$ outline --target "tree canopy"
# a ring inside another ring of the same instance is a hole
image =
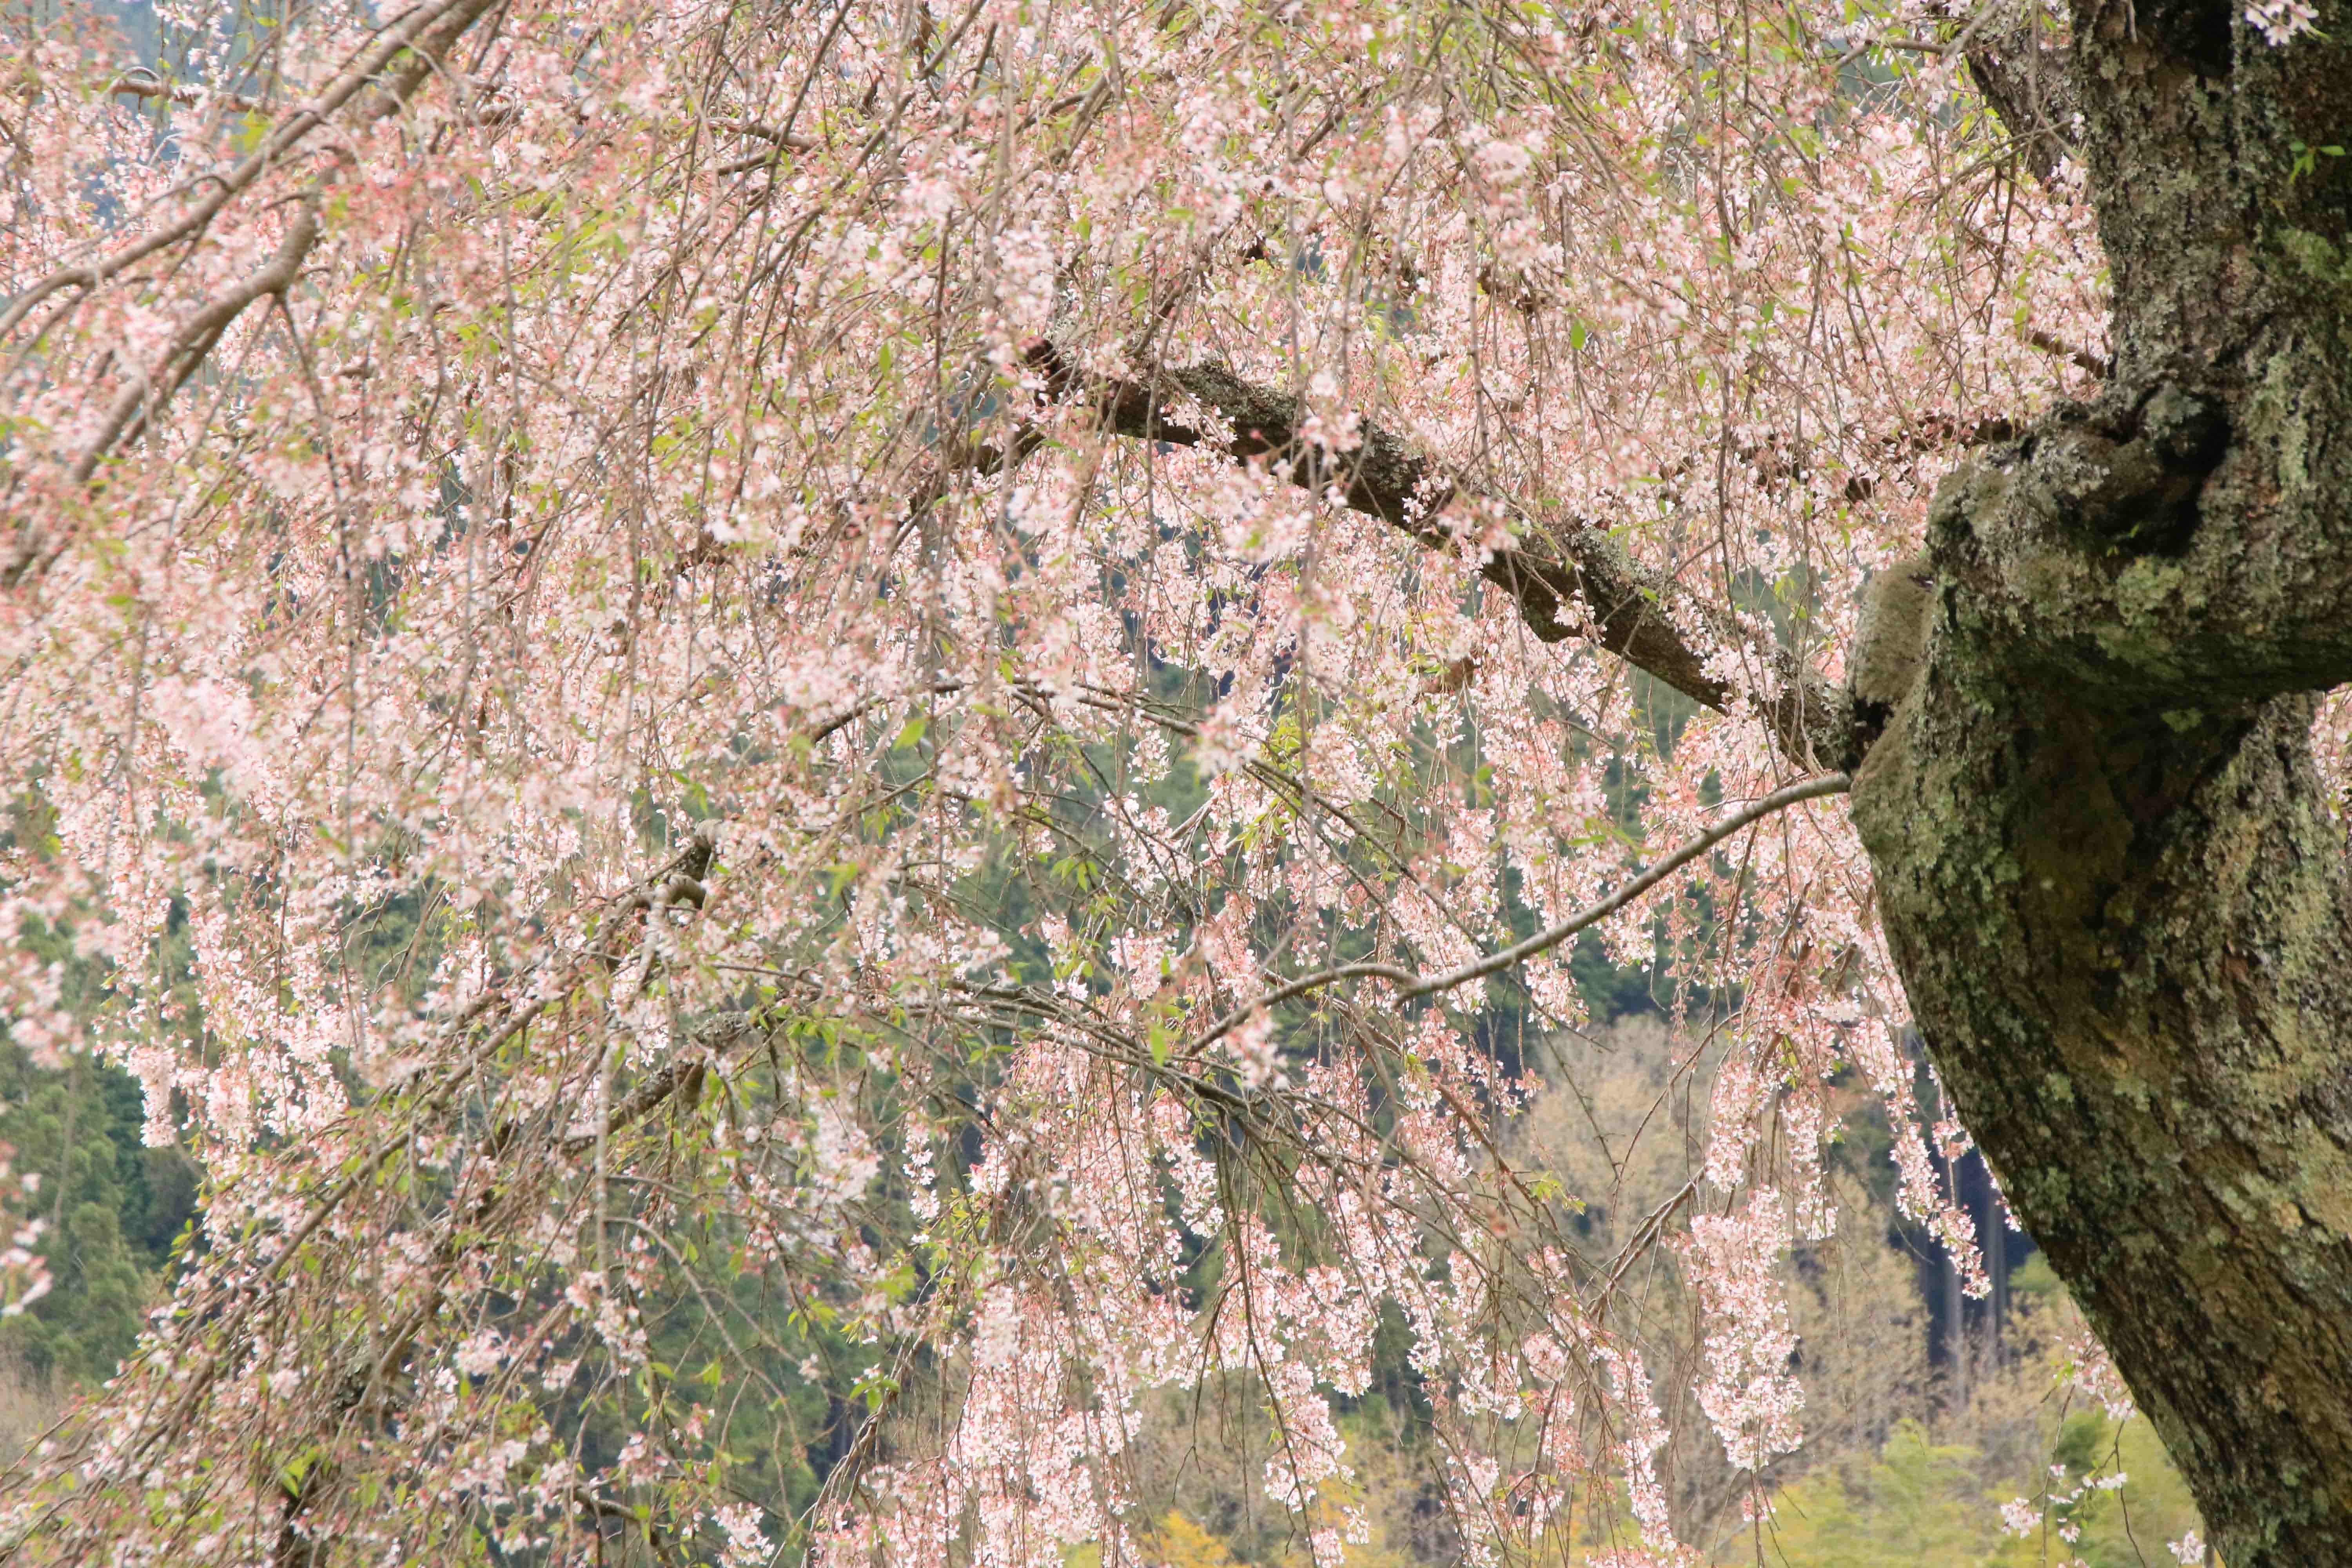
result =
[[[1976,1225],[1939,1174],[1976,1134],[2158,1424],[2237,1568],[2352,1542],[2347,1283],[2341,762],[2343,475],[2351,15],[2292,0],[2249,5],[1505,0],[325,0],[283,6],[160,5],[143,41],[105,15],[45,6],[6,16],[0,766],[14,794],[0,896],[10,1037],[40,1062],[95,1052],[142,1084],[146,1142],[192,1152],[205,1187],[169,1302],[115,1381],[15,1472],[0,1539],[29,1561],[594,1561],[617,1541],[658,1561],[1037,1564],[1149,1552],[1121,1468],[1153,1396],[1244,1386],[1267,1415],[1261,1487],[1327,1565],[1362,1528],[1336,1415],[1397,1352],[1465,1562],[1562,1555],[1600,1529],[1617,1565],[1692,1563],[1656,1473],[1667,1420],[1640,1332],[1647,1270],[1684,1270],[1705,1325],[1695,1405],[1756,1509],[1804,1428],[1780,1260],[1840,1224],[1826,1166],[1857,1082],[1880,1104],[1901,1205],[1981,1282]],[[1639,969],[1711,1057],[1698,1173],[1601,1247],[1576,1227],[1580,1194],[1506,1136],[1601,958]],[[1921,1100],[1912,1026],[1954,1091]],[[2096,1184],[2078,1163],[2103,1139],[2134,1151]],[[2245,1370],[2293,1345],[2292,1388]],[[1890,1477],[1948,1464],[1920,1439]]]

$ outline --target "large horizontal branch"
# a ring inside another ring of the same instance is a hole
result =
[[[1782,647],[1747,630],[1726,610],[1638,562],[1603,530],[1580,521],[1545,523],[1505,501],[1520,531],[1517,542],[1492,552],[1481,568],[1484,576],[1513,596],[1528,628],[1547,643],[1581,635],[1711,710],[1726,710],[1743,696],[1753,700],[1789,758],[1801,768],[1851,764],[1853,731],[1850,699]],[[1097,376],[1076,370],[1054,344],[1041,342],[1029,353],[1056,395],[1092,402],[1103,430],[1121,436],[1224,453],[1240,462],[1262,461],[1311,491],[1336,491],[1351,509],[1391,524],[1430,548],[1449,549],[1456,541],[1441,520],[1451,503],[1473,497],[1432,460],[1371,421],[1360,425],[1358,447],[1345,453],[1326,452],[1303,437],[1308,411],[1302,397],[1247,383],[1221,363],[1206,363],[1160,372],[1151,384]],[[1194,407],[1232,427],[1231,437],[1212,436],[1186,421]],[[1709,661],[1714,649],[1734,649],[1741,680],[1727,680]],[[1016,441],[1016,457],[1034,442]]]

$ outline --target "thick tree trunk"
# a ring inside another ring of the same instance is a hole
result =
[[[2116,379],[2095,407],[2068,408],[1955,476],[1931,518],[1931,634],[1925,670],[1857,770],[1853,813],[1877,868],[1881,912],[1935,1063],[2015,1207],[2074,1291],[2190,1481],[2231,1568],[2352,1563],[2352,883],[2310,749],[2315,693],[2352,674],[2352,174],[2322,147],[2352,142],[2352,13],[2322,6],[2320,37],[2273,48],[2219,0],[2077,0],[2073,44],[2090,174],[2117,289]]]
[[[2174,723],[2158,713],[2128,714],[1955,653],[1940,660],[1857,780],[1855,812],[1879,867],[1881,908],[1938,1069],[2023,1221],[2049,1252],[2190,1479],[2231,1565],[2352,1563],[2352,1058],[2343,1048],[2352,1009],[2352,961],[2341,847],[2308,760],[2309,699],[2292,697]]]

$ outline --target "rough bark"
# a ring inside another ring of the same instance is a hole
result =
[[[2064,50],[2047,42],[2039,7],[2021,7],[2019,13],[1974,24],[1974,36],[1964,53],[1971,80],[2007,127],[2021,157],[2038,180],[2050,183],[2067,156],[2080,154],[2071,126],[2078,110]]]
[[[1938,499],[1928,540],[1937,580],[1926,668],[1857,773],[1853,809],[1877,870],[1881,912],[1934,1061],[2016,1209],[2075,1294],[2184,1471],[2231,1568],[2352,1562],[2352,887],[2310,750],[2315,693],[2352,676],[2352,271],[2346,268],[2352,186],[2340,159],[2297,153],[2352,138],[2352,14],[2322,6],[2319,37],[2273,49],[2222,4],[2077,0],[2073,60],[2093,187],[2116,279],[2116,374],[2095,406],[2065,409],[1969,464]]]
[[[2352,992],[2341,848],[2309,762],[2310,698],[2294,697],[2181,716],[2124,710],[2059,681],[2004,681],[1999,662],[1943,650],[1856,781],[1853,809],[1876,864],[1883,917],[1937,1068],[2023,1221],[2066,1279],[2189,1479],[2226,1560],[2233,1564],[2352,1563],[2352,1074],[2342,1047]]]

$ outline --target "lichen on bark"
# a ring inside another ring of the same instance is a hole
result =
[[[2311,36],[2275,49],[2225,5],[2082,0],[2072,38],[2090,181],[2115,275],[2116,372],[2095,405],[2063,407],[1962,466],[1937,500],[1928,540],[1937,583],[1925,669],[1855,776],[1853,816],[1876,866],[1881,914],[1936,1065],[2018,1212],[2069,1282],[2188,1476],[2232,1568],[2352,1561],[2352,893],[2309,739],[2316,693],[2352,676],[2352,352],[2338,239],[2352,221],[2352,178],[2307,150],[2352,130],[2352,29],[2337,6]]]

